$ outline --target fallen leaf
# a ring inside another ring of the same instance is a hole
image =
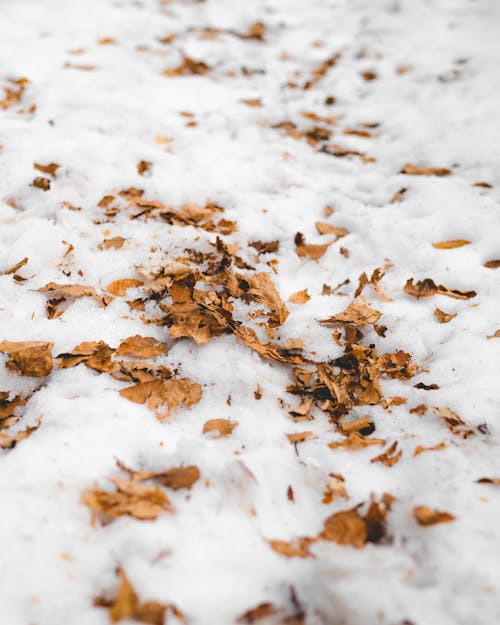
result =
[[[446,448],[446,443],[442,442],[436,445],[427,447],[423,446],[420,445],[415,448],[413,455],[414,457],[424,452],[429,451],[438,451],[443,449]]]
[[[357,326],[361,326],[376,323],[381,316],[380,312],[374,309],[370,308],[362,297],[358,297],[351,302],[346,310],[336,315],[320,321],[323,324],[334,324],[338,323],[343,324],[347,323]]]
[[[119,578],[119,585],[115,599],[109,600],[104,597],[97,597],[94,601],[94,606],[108,608],[110,621],[114,623],[118,622],[124,619],[129,619],[150,625],[163,625],[166,611],[170,607],[174,607],[155,601],[140,602],[137,594],[126,574],[124,568],[120,567],[117,570]]]
[[[17,444],[23,440],[27,439],[31,434],[39,428],[41,422],[41,418],[39,418],[34,426],[28,427],[24,430],[11,435],[7,434],[0,434],[0,448],[5,449],[10,449],[14,448]]]
[[[165,354],[167,350],[166,344],[158,341],[152,337],[144,337],[137,335],[136,336],[130,337],[121,342],[116,352],[117,356],[130,356],[138,358],[149,358],[160,355]]]
[[[246,279],[250,287],[246,294],[254,300],[263,304],[271,309],[272,313],[269,318],[269,322],[272,327],[280,326],[284,323],[290,313],[282,301],[268,273],[260,272]]]
[[[400,173],[404,174],[413,175],[437,176],[441,177],[450,175],[453,173],[452,170],[446,168],[432,167],[418,167],[413,164],[408,163],[401,169]]]
[[[214,438],[218,438],[230,436],[233,430],[238,426],[238,422],[232,422],[226,419],[219,418],[217,419],[213,419],[206,421],[203,427],[203,433],[218,432],[218,435]]]
[[[487,268],[494,269],[500,268],[500,259],[496,260],[493,260],[485,262],[483,266]]]
[[[98,489],[90,489],[84,492],[81,499],[83,504],[90,508],[93,514],[104,524],[109,523],[120,516],[127,515],[139,520],[155,520],[162,512],[172,512],[173,508],[166,494],[160,488],[147,486],[136,482],[113,477],[109,479],[116,487],[116,491],[109,491]]]
[[[120,249],[124,244],[126,240],[125,238],[119,236],[108,239],[104,239],[101,244],[97,247],[102,250],[113,249]]]
[[[54,177],[56,176],[56,172],[60,165],[55,163],[51,163],[47,165],[37,164],[39,163],[34,163],[34,168],[43,173],[48,174]]]
[[[97,342],[84,342],[78,345],[70,352],[62,353],[57,356],[58,362],[58,367],[63,369],[73,367],[83,363],[88,367],[99,372],[112,372],[115,366],[112,360],[112,356],[115,350],[111,348],[103,341]]]
[[[260,604],[254,608],[249,609],[244,613],[237,619],[236,623],[252,624],[267,617],[275,615],[279,611],[272,603],[266,602]]]
[[[20,261],[8,269],[0,273],[0,275],[5,275],[16,274],[19,269],[28,263],[29,260],[27,256]]]
[[[473,429],[470,428],[462,419],[459,415],[446,406],[442,408],[438,408],[436,409],[440,416],[445,422],[450,430],[453,434],[463,436],[461,437],[466,438],[474,433]]]
[[[288,299],[291,302],[295,304],[303,304],[310,300],[311,299],[309,294],[308,293],[307,289],[303,289],[305,290],[298,291],[291,295]]]
[[[9,359],[6,363],[6,368],[13,373],[28,377],[43,377],[48,375],[52,369],[52,351],[53,343],[38,341],[26,341],[18,342],[2,341],[0,344],[0,352],[8,353]]]
[[[97,294],[93,286],[70,284],[58,284],[54,282],[50,282],[44,286],[38,289],[38,292],[43,292],[56,293],[65,297],[77,298],[82,297],[95,297]]]
[[[406,293],[416,298],[432,296],[436,294],[444,295],[456,299],[466,300],[474,297],[477,295],[476,291],[468,291],[456,289],[451,289],[442,285],[436,285],[434,281],[428,278],[413,284],[413,278],[407,280],[404,289]]]
[[[342,447],[347,449],[356,450],[360,450],[372,445],[383,445],[386,443],[386,439],[371,438],[363,436],[357,432],[351,432],[348,437],[344,440],[339,442],[335,441],[328,444],[331,449]]]
[[[326,222],[319,222],[318,220],[315,224],[317,230],[320,235],[331,234],[335,235],[339,238],[343,237],[349,234],[349,231],[345,228],[333,226],[333,225]]]
[[[286,434],[287,437],[290,443],[293,444],[300,443],[306,441],[309,437],[313,435],[313,431],[303,431],[305,432],[292,433]]]
[[[335,542],[341,545],[347,545],[359,548],[363,546],[367,540],[367,526],[365,521],[358,511],[358,507],[348,510],[335,513],[324,521],[324,529],[320,536],[322,539]]]
[[[328,248],[329,244],[318,245],[310,244],[306,244],[303,236],[300,232],[295,235],[296,254],[302,258],[306,257],[314,260],[318,260],[320,258],[324,255]]]
[[[38,177],[33,180],[32,185],[37,188],[42,189],[40,190],[46,191],[50,190],[51,186],[51,182],[49,179],[42,177]]]
[[[288,542],[280,540],[270,540],[269,543],[272,549],[279,554],[290,559],[296,557],[301,558],[314,557],[313,555],[309,550],[310,545],[317,541],[315,538],[305,537],[300,537],[291,542]]]
[[[144,284],[142,281],[135,279],[121,279],[113,282],[108,285],[106,289],[109,294],[116,296],[125,296],[128,289],[140,287]]]
[[[180,406],[184,403],[188,408],[200,401],[202,393],[201,386],[193,382],[187,378],[180,379],[156,380],[137,384],[121,390],[120,395],[130,401],[142,404],[147,403],[148,408],[155,409],[160,406],[167,405],[167,410],[165,416],[169,416],[171,412]]]
[[[151,170],[152,164],[151,162],[143,160],[141,160],[137,165],[137,170],[139,175],[143,176],[148,172]]]
[[[413,510],[414,517],[420,525],[425,526],[429,526],[434,525],[439,523],[450,522],[455,520],[455,516],[449,513],[441,511],[436,510],[425,506],[416,506]]]
[[[470,241],[466,240],[450,240],[446,241],[443,241],[432,244],[434,248],[439,249],[450,249],[462,247],[471,243]]]
[[[450,322],[451,320],[457,316],[457,314],[449,314],[437,308],[434,310],[434,314],[438,321],[438,322],[442,324]]]
[[[496,485],[500,485],[500,478],[494,478],[484,477],[477,480],[477,483],[484,484]]]
[[[391,199],[389,203],[392,204],[399,202],[407,191],[407,190],[408,189],[403,187],[396,192]]]
[[[402,454],[402,450],[397,451],[397,440],[383,453],[371,459],[371,463],[375,463],[379,462],[383,464],[388,467],[390,467],[397,463],[401,458]]]
[[[183,488],[190,490],[193,485],[200,479],[200,473],[198,467],[192,465],[181,467],[173,467],[169,469],[161,471],[137,471],[129,469],[121,462],[117,460],[117,466],[124,471],[128,473],[133,481],[153,480],[166,487],[176,491]]]
[[[487,335],[487,339],[500,338],[500,329],[498,329],[492,334],[491,335]]]

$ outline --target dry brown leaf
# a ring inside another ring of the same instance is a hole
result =
[[[48,191],[51,187],[51,183],[50,179],[42,177],[37,177],[32,181],[32,185],[36,188],[38,188],[44,191]]]
[[[214,437],[217,438],[226,437],[231,435],[232,431],[238,426],[238,422],[232,422],[227,419],[220,418],[216,419],[211,419],[205,422],[203,426],[203,433],[217,432],[218,434]]]
[[[483,266],[487,268],[494,269],[500,268],[500,259],[496,260],[492,260],[485,262]]]
[[[371,463],[375,463],[379,462],[383,464],[388,467],[390,467],[397,463],[401,458],[402,454],[402,450],[397,451],[397,440],[383,453],[371,459]]]
[[[455,516],[449,513],[437,510],[424,506],[416,506],[413,510],[414,517],[421,526],[429,526],[441,523],[455,521]]]
[[[124,619],[129,619],[150,625],[164,625],[165,614],[167,609],[171,607],[174,613],[183,614],[174,607],[155,601],[140,602],[137,594],[126,574],[123,568],[119,567],[117,571],[119,578],[119,586],[115,598],[110,600],[105,597],[96,597],[93,604],[99,607],[109,608],[109,620],[113,623],[119,622]]]
[[[44,286],[38,289],[38,292],[56,293],[64,297],[76,298],[83,297],[92,297],[96,296],[96,292],[93,286],[70,284],[58,284],[54,282],[50,282]]]
[[[137,334],[136,336],[130,337],[121,342],[116,352],[117,356],[130,356],[138,358],[149,358],[160,355],[165,354],[167,350],[166,344],[158,341],[152,337],[143,337]]]
[[[20,375],[30,377],[44,377],[50,373],[53,365],[52,360],[52,351],[53,343],[38,341],[26,341],[18,342],[2,341],[0,344],[0,352],[8,353],[9,359],[6,363],[6,368],[11,372]]]
[[[298,291],[291,295],[287,300],[295,304],[303,304],[310,300],[311,299],[307,289],[303,289],[305,290]]]
[[[399,189],[393,196],[390,201],[390,204],[393,204],[399,202],[407,191],[407,188],[402,187],[404,188]]]
[[[289,410],[289,415],[296,419],[310,419],[310,411],[313,406],[313,399],[309,399],[302,403],[296,408],[290,411]]]
[[[268,617],[275,615],[279,611],[273,604],[268,602],[264,602],[255,607],[248,610],[239,617],[236,622],[238,623],[251,624]]]
[[[34,163],[34,168],[39,171],[43,173],[48,174],[54,177],[56,177],[56,172],[60,165],[55,163],[51,163],[47,165],[37,164],[39,163]]]
[[[362,547],[366,543],[368,534],[366,522],[358,511],[358,507],[348,510],[335,513],[324,521],[324,529],[320,536],[322,539],[335,542],[341,545],[348,545],[356,547]]]
[[[401,169],[400,173],[404,174],[413,175],[437,176],[441,177],[450,175],[453,173],[452,170],[446,168],[430,167],[418,167],[413,164],[408,163]]]
[[[313,435],[313,431],[306,431],[302,432],[292,433],[286,434],[286,435],[290,443],[293,444],[300,443],[305,441]]]
[[[380,281],[385,275],[384,269],[390,268],[391,264],[386,264],[383,270],[381,267],[374,269],[371,276],[369,279],[365,271],[360,275],[358,281],[358,286],[353,297],[358,298],[362,292],[367,285],[371,285],[376,292],[382,300],[388,302],[393,299],[386,295],[380,285]]]
[[[477,483],[484,484],[496,485],[500,485],[500,478],[494,478],[484,477],[477,480]]]
[[[346,310],[336,315],[320,321],[323,324],[351,324],[357,326],[361,326],[376,323],[381,316],[380,312],[369,307],[363,297],[358,297],[352,301]]]
[[[193,382],[187,378],[179,379],[157,380],[137,384],[121,390],[120,395],[130,401],[142,404],[147,403],[148,408],[153,409],[166,405],[167,408],[165,416],[170,415],[172,411],[184,404],[188,407],[194,405],[200,401],[202,393],[201,386]]]
[[[99,244],[98,248],[102,250],[113,249],[120,249],[124,244],[126,240],[125,238],[118,236],[108,239],[104,239],[101,244]]]
[[[139,175],[143,176],[148,172],[151,170],[152,164],[150,161],[141,160],[137,165],[137,170]]]
[[[492,334],[491,335],[487,335],[487,339],[500,338],[500,329],[498,329]]]
[[[108,284],[107,289],[106,287],[107,292],[115,296],[125,296],[128,289],[140,287],[144,284],[142,281],[135,279],[120,279]]]
[[[296,254],[300,257],[304,258],[306,257],[315,260],[317,260],[323,256],[327,250],[330,243],[321,245],[310,244],[306,244],[303,236],[300,232],[295,235]]]
[[[414,457],[424,452],[429,451],[438,451],[443,449],[446,448],[446,444],[443,442],[440,443],[429,447],[419,445],[415,449],[413,455]]]
[[[99,489],[89,489],[82,494],[82,503],[89,507],[94,515],[104,524],[109,523],[120,516],[127,515],[139,520],[155,520],[162,512],[172,512],[173,508],[166,494],[160,488],[147,486],[133,481],[129,481],[115,477],[109,479],[116,486],[116,490],[111,492]]]
[[[466,438],[474,433],[470,426],[463,421],[459,415],[446,406],[442,408],[436,408],[439,415],[445,422],[450,430],[453,434],[463,436],[461,437]]]
[[[270,540],[269,543],[272,549],[279,554],[290,559],[296,557],[300,558],[315,557],[310,551],[309,548],[317,539],[308,537],[300,537],[291,542],[288,542],[280,540]]]
[[[457,314],[449,314],[437,308],[434,310],[434,314],[438,321],[438,322],[442,324],[450,322],[451,320],[457,316]]]
[[[5,449],[11,449],[15,447],[18,443],[27,438],[35,431],[38,429],[41,423],[41,417],[39,417],[35,425],[28,427],[24,430],[11,435],[7,434],[0,434],[0,448]]]
[[[204,75],[211,71],[211,69],[207,64],[202,61],[198,61],[187,56],[184,56],[183,60],[180,65],[175,68],[169,68],[163,71],[163,74],[168,77],[173,77],[191,75]]]
[[[88,367],[99,372],[112,372],[115,366],[112,360],[112,356],[115,350],[111,348],[103,341],[97,342],[84,342],[78,345],[70,352],[66,353],[62,353],[57,356],[59,368],[70,368],[83,363]]]
[[[19,269],[28,263],[29,260],[27,256],[20,261],[8,269],[0,273],[0,275],[5,275],[16,274]]]
[[[331,234],[335,235],[339,238],[343,237],[349,234],[349,231],[345,228],[333,226],[332,224],[326,222],[322,222],[318,221],[315,224],[317,230],[320,235]]]
[[[354,450],[360,450],[372,445],[383,445],[386,443],[386,439],[372,438],[363,436],[357,432],[351,432],[348,437],[344,440],[339,442],[335,441],[328,444],[331,449],[340,448],[338,447]]]
[[[476,291],[467,291],[456,289],[451,289],[442,285],[436,285],[434,281],[428,278],[413,284],[413,278],[408,279],[404,287],[404,291],[408,294],[416,298],[432,296],[438,294],[443,295],[457,299],[466,300],[474,297],[477,295]]]
[[[452,249],[462,247],[471,244],[471,242],[467,240],[447,240],[449,241],[444,241],[433,243],[432,246],[437,249]]]
[[[282,301],[268,273],[261,272],[245,279],[250,287],[247,293],[254,301],[261,303],[271,309],[272,313],[269,318],[269,323],[271,327],[276,327],[282,325],[288,317],[289,312],[285,305]]]
[[[336,425],[339,431],[346,436],[353,432],[359,432],[368,428],[372,425],[369,416],[365,414],[365,416],[352,420],[348,421],[341,421]]]

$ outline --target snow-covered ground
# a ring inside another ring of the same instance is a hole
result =
[[[101,625],[128,617],[140,622],[227,625],[234,623],[330,625],[491,625],[500,621],[500,485],[477,481],[500,478],[500,280],[500,171],[500,5],[493,0],[205,0],[1,0],[0,5],[0,251],[0,447],[0,623],[7,625]],[[355,304],[373,318],[319,323],[346,310],[354,299],[361,273],[386,272],[379,285],[366,285]],[[406,368],[383,376],[381,354],[412,355]],[[329,381],[301,391],[299,382],[322,370]],[[116,461],[137,471],[179,470],[163,476],[128,474]],[[136,335],[157,339],[131,349],[119,344]],[[187,467],[196,467],[193,485],[174,483]],[[118,510],[110,515],[105,492],[117,491]],[[410,278],[430,293],[422,298],[406,284]],[[87,286],[87,290],[47,287],[50,283]],[[366,378],[353,382],[362,367]]]

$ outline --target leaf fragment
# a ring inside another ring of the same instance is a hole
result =
[[[434,314],[439,323],[442,324],[448,323],[454,318],[457,316],[457,313],[453,314],[446,313],[438,308],[434,309]]]
[[[307,289],[303,289],[303,290],[293,293],[288,299],[292,303],[300,305],[305,303],[311,299]]]
[[[310,545],[316,542],[316,538],[304,537],[299,537],[291,542],[279,540],[270,540],[269,543],[272,549],[277,553],[287,558],[296,558],[294,557],[303,558],[314,557],[309,549]]]
[[[126,279],[122,279],[111,282],[106,288],[107,292],[115,296],[125,296],[128,289],[140,287],[144,284],[141,280],[127,278]]]
[[[416,506],[413,510],[413,514],[420,526],[429,526],[441,523],[454,521],[456,517],[450,513],[436,510],[426,506]]]
[[[207,433],[216,432],[217,434],[214,438],[220,438],[230,436],[235,428],[238,426],[238,422],[232,422],[226,419],[220,418],[215,419],[211,419],[205,422],[203,426],[203,433]]]
[[[431,244],[434,248],[443,250],[444,249],[452,249],[461,247],[471,244],[471,242],[467,240],[458,239],[460,240],[454,240],[442,241]]]
[[[432,167],[419,167],[410,163],[406,163],[403,167],[399,173],[410,175],[414,175],[435,176],[441,177],[450,175],[453,173],[451,169],[446,168]]]

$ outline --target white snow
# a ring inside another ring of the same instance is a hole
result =
[[[136,333],[168,341],[168,329],[145,324],[121,297],[103,309],[91,298],[76,299],[58,320],[45,318],[46,295],[35,290],[49,282],[89,284],[102,291],[113,280],[138,276],[137,267],[181,254],[187,246],[207,249],[215,234],[156,221],[131,220],[126,211],[107,223],[97,204],[103,196],[131,186],[145,189],[145,197],[176,207],[186,202],[216,202],[240,228],[227,243],[280,239],[279,254],[261,257],[260,271],[269,271],[283,299],[306,287],[312,298],[304,305],[287,304],[291,312],[277,339],[303,338],[308,351],[327,361],[343,353],[318,320],[344,310],[353,297],[359,275],[392,262],[381,284],[393,301],[381,302],[368,288],[366,294],[388,328],[385,338],[369,333],[381,353],[403,349],[428,370],[409,381],[384,381],[384,394],[407,396],[407,404],[386,411],[377,405],[354,409],[355,416],[371,414],[379,437],[398,441],[404,457],[393,467],[370,463],[375,448],[358,451],[328,448],[327,443],[341,438],[319,410],[312,421],[294,423],[287,413],[298,401],[285,390],[291,379],[288,367],[266,361],[229,335],[200,346],[186,340],[169,341],[169,352],[156,360],[203,385],[203,399],[191,409],[179,409],[161,424],[151,410],[119,396],[123,383],[82,366],[54,371],[45,379],[18,377],[3,368],[8,355],[1,355],[0,391],[35,392],[16,431],[44,415],[39,429],[13,449],[0,451],[0,621],[6,625],[105,625],[109,614],[91,603],[96,595],[116,588],[115,567],[123,565],[141,598],[176,603],[192,625],[229,625],[250,608],[268,601],[290,613],[292,586],[304,610],[305,625],[490,625],[500,621],[500,487],[475,483],[481,477],[500,477],[499,339],[486,339],[499,328],[500,270],[485,269],[483,262],[500,258],[499,4],[489,0],[253,0],[160,1],[156,0],[3,0],[0,5],[0,100],[9,78],[29,78],[21,103],[0,113],[0,271],[28,256],[22,284],[1,274],[0,339],[54,341],[54,356],[83,342],[103,340],[112,347]],[[191,491],[168,492],[177,511],[146,523],[124,516],[108,526],[91,526],[89,510],[79,501],[83,491],[117,473],[116,459],[135,468],[158,470],[183,464],[197,464],[202,475]],[[397,498],[387,520],[391,542],[356,548],[323,541],[312,546],[315,558],[287,559],[272,551],[267,541],[317,535],[326,517],[388,491]],[[291,120],[304,129],[321,124],[300,117],[305,110],[339,118],[330,142],[365,153],[375,162],[329,156],[271,126]],[[328,221],[350,231],[317,262],[295,255],[294,234],[301,230],[308,243],[324,243],[314,227],[327,204],[335,210]],[[474,299],[410,298],[402,289],[409,277],[478,292]],[[488,424],[467,440],[453,435],[431,409],[423,417],[408,411],[421,403],[452,408],[472,427]],[[244,32],[257,20],[266,24],[265,43],[229,35],[200,39],[198,30],[209,27]],[[181,52],[214,68],[205,76],[165,77],[162,71],[180,65]],[[411,514],[417,504],[455,514],[453,523],[421,528]],[[229,438],[213,439],[201,433],[204,421],[222,417],[240,423]],[[33,187],[34,162],[61,164],[49,192]],[[342,473],[350,499],[321,503],[330,472]],[[404,163],[454,169],[449,177],[399,175]],[[311,90],[300,89],[321,62],[340,51],[341,58]],[[343,129],[378,123],[371,138],[342,135]],[[472,241],[462,249],[438,250],[430,244],[455,238]],[[117,236],[128,239],[120,250],[98,250],[102,239]],[[284,434],[312,429],[314,437],[294,447]],[[342,295],[321,295],[323,283],[334,286],[349,278]],[[445,441],[446,449],[412,456],[416,445],[430,446]],[[458,315],[448,324],[437,324],[434,308]],[[152,176],[139,176],[136,167],[140,160],[153,162]],[[434,392],[413,388],[419,382],[439,384]],[[402,186],[408,188],[401,202],[388,203]],[[248,107],[241,100],[261,98],[263,107]],[[96,66],[94,71],[65,67],[65,63]],[[170,45],[158,40],[172,33],[180,34]],[[376,80],[362,80],[363,71],[377,72]],[[60,205],[66,200],[82,209],[75,212]],[[275,274],[264,261],[278,258]],[[260,402],[253,397],[259,383],[264,392]],[[115,44],[98,45],[102,37],[113,37]],[[18,113],[36,104],[35,113]],[[291,485],[296,501],[286,499]],[[482,180],[493,188],[473,187]]]

